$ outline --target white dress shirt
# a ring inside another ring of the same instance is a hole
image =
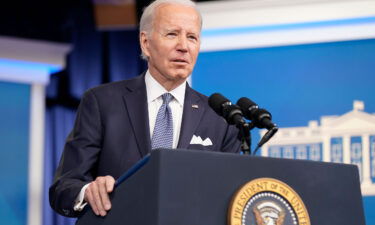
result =
[[[148,111],[149,119],[150,139],[151,141],[158,111],[161,106],[163,102],[162,97],[163,94],[168,92],[164,87],[153,78],[149,71],[147,71],[145,76],[145,80],[147,96]],[[185,96],[186,84],[186,80],[180,85],[174,89],[169,92],[174,98],[170,101],[169,105],[171,109],[172,113],[173,121],[173,143],[172,147],[177,148],[178,143],[179,139],[182,119],[183,112],[183,108]],[[84,200],[84,195],[85,191],[90,183],[84,186],[81,190],[75,201],[74,210],[77,211],[82,211],[87,204]]]
[[[162,97],[163,93],[170,93],[174,98],[170,101],[169,106],[171,108],[173,120],[173,143],[172,147],[177,148],[178,143],[180,134],[181,124],[183,112],[183,108],[185,96],[186,85],[186,81],[174,89],[169,92],[160,84],[153,78],[151,74],[147,71],[145,76],[145,80],[147,95],[148,111],[149,119],[150,135],[150,139],[152,139],[153,132],[155,125],[157,114],[163,102]]]

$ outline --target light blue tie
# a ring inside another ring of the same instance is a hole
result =
[[[169,103],[172,99],[173,97],[170,93],[166,93],[162,95],[163,103],[159,109],[156,119],[155,125],[152,138],[152,149],[161,148],[172,148],[173,142],[173,121],[171,108],[169,107]]]

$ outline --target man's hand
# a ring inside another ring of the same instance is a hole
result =
[[[86,202],[88,202],[91,207],[93,211],[96,215],[104,216],[108,213],[106,212],[111,209],[111,202],[110,202],[108,193],[110,193],[113,191],[115,180],[112,176],[100,176],[90,183],[85,192],[85,196],[84,198]]]

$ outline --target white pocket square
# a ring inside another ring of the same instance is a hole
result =
[[[203,139],[199,136],[193,135],[192,140],[191,138],[190,144],[199,144],[205,146],[209,146],[213,145],[212,141],[208,137],[204,140],[201,140]]]

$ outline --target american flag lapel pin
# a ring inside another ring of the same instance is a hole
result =
[[[196,104],[192,104],[192,108],[198,109],[200,107]]]

